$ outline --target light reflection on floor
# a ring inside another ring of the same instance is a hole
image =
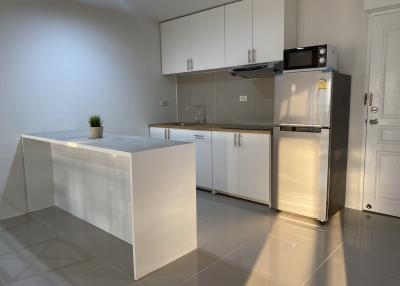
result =
[[[400,256],[400,219],[346,209],[332,218],[327,225],[322,226],[313,220],[284,213],[277,213],[264,206],[220,195],[214,196],[207,192],[198,191],[198,235],[199,249],[136,282],[131,279],[132,261],[129,254],[132,250],[131,246],[79,220],[59,209],[53,208],[37,212],[29,216],[23,216],[0,222],[0,285],[135,285],[148,286],[188,285],[204,286],[303,285],[312,286],[335,285],[400,285],[400,268],[397,263]]]

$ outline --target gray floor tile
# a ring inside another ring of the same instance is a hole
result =
[[[1,220],[0,223],[0,231],[13,227],[17,226],[21,224],[25,224],[29,222],[29,216],[27,215],[21,215],[7,219]]]
[[[65,286],[139,286],[143,285],[139,282],[135,281],[124,273],[113,267],[109,265],[106,265],[91,272],[85,274],[77,278],[62,285]]]
[[[105,264],[84,250],[70,242],[60,239],[51,239],[19,250],[9,254],[0,255],[0,277],[9,284],[6,285],[39,285],[49,283],[49,285],[56,285],[99,267]]]
[[[132,246],[77,218],[60,209],[52,208],[6,220],[0,221],[0,284],[15,285],[133,285],[137,286],[170,285],[244,286],[261,285],[276,285],[285,286],[298,285],[317,286],[400,285],[400,269],[397,264],[400,253],[400,219],[386,216],[345,209],[331,218],[328,224],[322,226],[314,220],[285,213],[275,213],[266,206],[221,195],[215,195],[200,190],[197,195],[199,249],[145,277],[138,282],[133,282]]]
[[[220,258],[225,256],[248,241],[252,238],[256,237],[259,233],[249,228],[240,225],[225,217],[219,216],[204,221],[198,224],[198,248],[201,250],[206,252],[210,255]]]
[[[55,229],[64,237],[78,245],[94,255],[120,269],[128,275],[133,276],[133,249],[131,245],[101,230],[96,227],[85,222],[58,208],[53,207],[33,213],[33,216],[41,220]]]
[[[297,232],[296,237],[289,237],[270,235],[262,235],[257,238],[252,240],[233,252],[223,260],[231,263],[246,269],[280,285],[299,285],[324,261],[325,255],[324,236],[313,230],[304,231],[299,234],[297,229],[292,229]],[[287,274],[290,270],[290,275]]]
[[[200,250],[196,250],[168,265],[154,272],[139,281],[145,286],[175,286],[180,284],[189,278],[193,276],[207,267],[216,261],[215,257],[209,255],[205,253]]]
[[[257,274],[249,272],[239,267],[223,261],[220,261],[183,283],[182,286],[249,286],[272,286],[277,285],[272,282]]]
[[[21,221],[0,231],[0,254],[5,254],[10,253],[25,247],[36,244],[43,241],[58,237],[56,232],[39,221],[25,214],[22,218],[19,218]]]

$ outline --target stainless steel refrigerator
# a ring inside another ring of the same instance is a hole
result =
[[[331,71],[301,71],[297,72],[285,73],[275,78],[275,93],[274,116],[275,125],[273,135],[273,155],[272,208],[314,218],[325,223],[329,217],[344,207],[346,187],[348,141],[350,100],[351,80],[350,76]]]

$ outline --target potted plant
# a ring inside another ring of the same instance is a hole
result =
[[[100,115],[92,115],[91,117],[90,115],[88,122],[90,126],[90,135],[89,139],[96,139],[103,138],[103,129],[104,129],[102,125],[103,124],[103,120],[101,119]]]

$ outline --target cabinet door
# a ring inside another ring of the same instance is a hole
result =
[[[197,186],[202,187],[208,189],[212,189],[212,163],[211,140],[211,132],[209,131],[189,130],[189,141],[196,143],[196,182]]]
[[[260,63],[274,61],[279,61],[283,60],[284,40],[284,24],[285,26],[284,15],[285,1],[281,0],[280,1],[272,0],[253,0],[253,40],[254,58],[256,63]]]
[[[224,49],[225,45],[224,36],[224,7],[217,8],[198,13],[190,16],[190,37],[191,57],[193,61],[193,70],[195,71],[219,68],[224,67]]]
[[[211,142],[202,142],[196,141],[196,182],[197,186],[209,189],[212,189],[212,165]]]
[[[162,62],[162,70],[163,74],[170,74],[186,72],[188,71],[188,61],[190,57],[190,39],[189,16],[162,23],[160,24],[161,36]]]
[[[227,193],[238,194],[238,149],[235,145],[235,133],[229,132],[212,132],[212,136],[213,180],[213,189]]]
[[[238,169],[239,173],[239,195],[266,203],[270,204],[270,189],[271,155],[271,136],[268,134],[240,134],[239,145],[239,165]]]
[[[168,138],[169,140],[178,141],[187,141],[189,140],[188,135],[189,137],[189,131],[185,129],[169,129],[168,132]]]
[[[225,66],[229,67],[242,65],[251,64],[252,34],[252,0],[244,0],[242,1],[236,2],[225,6]]]
[[[166,130],[165,128],[151,127],[150,128],[150,136],[151,138],[160,139],[166,139]]]

